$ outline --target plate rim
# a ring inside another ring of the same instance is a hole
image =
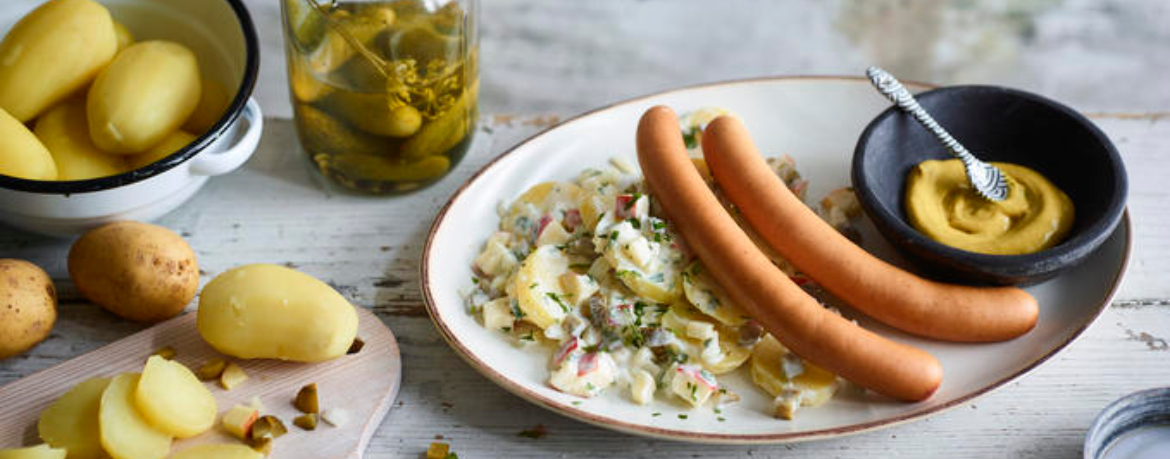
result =
[[[454,202],[460,198],[469,186],[507,157],[547,134],[566,125],[614,108],[675,93],[708,88],[776,82],[817,80],[824,81],[869,81],[862,77],[826,75],[797,75],[793,76],[770,76],[725,80],[683,86],[633,97],[601,106],[568,118],[522,140],[493,158],[467,179],[451,196],[439,211],[428,231],[419,266],[424,305],[431,322],[454,352],[473,368],[497,385],[531,403],[559,414],[603,428],[641,436],[695,443],[724,444],[771,444],[792,443],[840,437],[878,430],[928,418],[964,405],[989,394],[1026,375],[1066,349],[1097,321],[1116,296],[1131,259],[1133,244],[1133,232],[1128,205],[1124,209],[1120,223],[1110,236],[1123,229],[1125,238],[1120,263],[1105,297],[1093,315],[1078,327],[1065,341],[1016,372],[948,402],[922,410],[918,410],[879,420],[808,431],[768,434],[744,434],[706,433],[651,426],[598,415],[560,403],[511,380],[480,359],[456,337],[454,333],[441,318],[432,295],[429,272],[431,255],[437,233]],[[932,89],[938,85],[905,80],[909,84]]]

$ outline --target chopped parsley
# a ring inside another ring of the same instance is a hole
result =
[[[658,412],[654,412],[650,415],[653,417],[657,417],[662,415],[662,413]]]
[[[511,303],[511,311],[514,317],[520,319],[526,316],[526,315],[520,307],[517,300],[513,299]]]
[[[552,300],[561,307],[564,312],[569,313],[570,309],[561,299],[556,293],[552,292],[546,292],[546,296]]]
[[[688,415],[686,414],[679,414],[677,415],[678,419],[680,419],[684,420],[688,419]]]
[[[641,223],[638,219],[634,218],[630,218],[626,220],[631,226],[638,230],[642,229],[641,228]]]
[[[699,143],[699,137],[701,132],[698,127],[692,127],[690,130],[682,132],[682,135],[685,146],[689,149],[692,149],[697,147]]]

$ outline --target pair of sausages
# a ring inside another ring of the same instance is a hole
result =
[[[653,107],[642,116],[637,133],[638,158],[648,185],[684,240],[728,294],[794,353],[851,381],[882,394],[907,401],[925,400],[937,390],[944,374],[938,361],[926,351],[890,340],[864,329],[823,307],[770,262],[720,204],[688,158],[676,115],[666,107]],[[829,291],[875,318],[916,334],[949,340],[976,341],[1007,339],[1032,329],[1038,312],[1035,301],[1020,289],[977,289],[927,281],[876,259],[831,228],[796,198],[770,170],[754,148],[745,129],[734,118],[722,117],[710,123],[703,135],[704,154],[714,177],[750,224],[774,248]]]

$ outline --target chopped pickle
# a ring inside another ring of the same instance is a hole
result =
[[[207,381],[219,378],[223,373],[227,365],[225,360],[216,358],[205,363],[198,368],[196,372],[199,379]]]
[[[355,338],[346,354],[349,355],[355,354],[361,351],[364,346],[364,341],[359,338]]]
[[[276,439],[287,433],[287,429],[281,420],[271,415],[267,415],[259,417],[251,428],[250,439],[254,441],[266,438]]]
[[[319,413],[319,408],[317,387],[316,383],[310,383],[300,389],[295,399],[294,406],[303,413],[314,414]]]
[[[473,20],[457,1],[440,5],[420,0],[358,2],[311,0],[283,0],[290,90],[300,144],[316,168],[335,182],[350,189],[377,194],[397,194],[420,188],[447,174],[468,150],[477,118],[478,44]]]
[[[250,445],[252,449],[266,456],[270,455],[272,451],[273,447],[273,437],[262,437],[264,438],[255,439],[250,441]]]
[[[307,431],[311,431],[316,429],[318,422],[318,415],[313,413],[307,413],[293,419],[293,424]]]
[[[165,346],[153,352],[151,355],[162,357],[163,359],[170,360],[174,359],[177,355],[177,352],[175,348],[171,346]]]

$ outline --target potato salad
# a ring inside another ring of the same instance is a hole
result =
[[[690,407],[717,406],[737,401],[740,397],[720,385],[719,376],[747,367],[756,386],[774,398],[775,415],[790,420],[798,408],[820,405],[830,399],[840,385],[837,376],[792,354],[724,293],[662,215],[636,168],[617,159],[602,167],[584,169],[573,180],[535,184],[509,204],[501,203],[499,227],[487,240],[471,266],[475,288],[466,294],[469,310],[489,330],[522,346],[546,346],[554,350],[548,363],[548,384],[562,392],[586,398],[617,390],[634,403],[647,404],[657,398],[674,399]],[[697,149],[705,122],[727,112],[717,109],[705,109],[685,115],[680,128],[698,170],[719,194]],[[820,213],[838,229],[848,232],[849,219],[858,211],[850,189],[836,190],[822,201]],[[778,175],[802,199],[807,187],[789,156],[767,160]],[[799,284],[812,288],[812,284],[771,251],[764,251]]]

